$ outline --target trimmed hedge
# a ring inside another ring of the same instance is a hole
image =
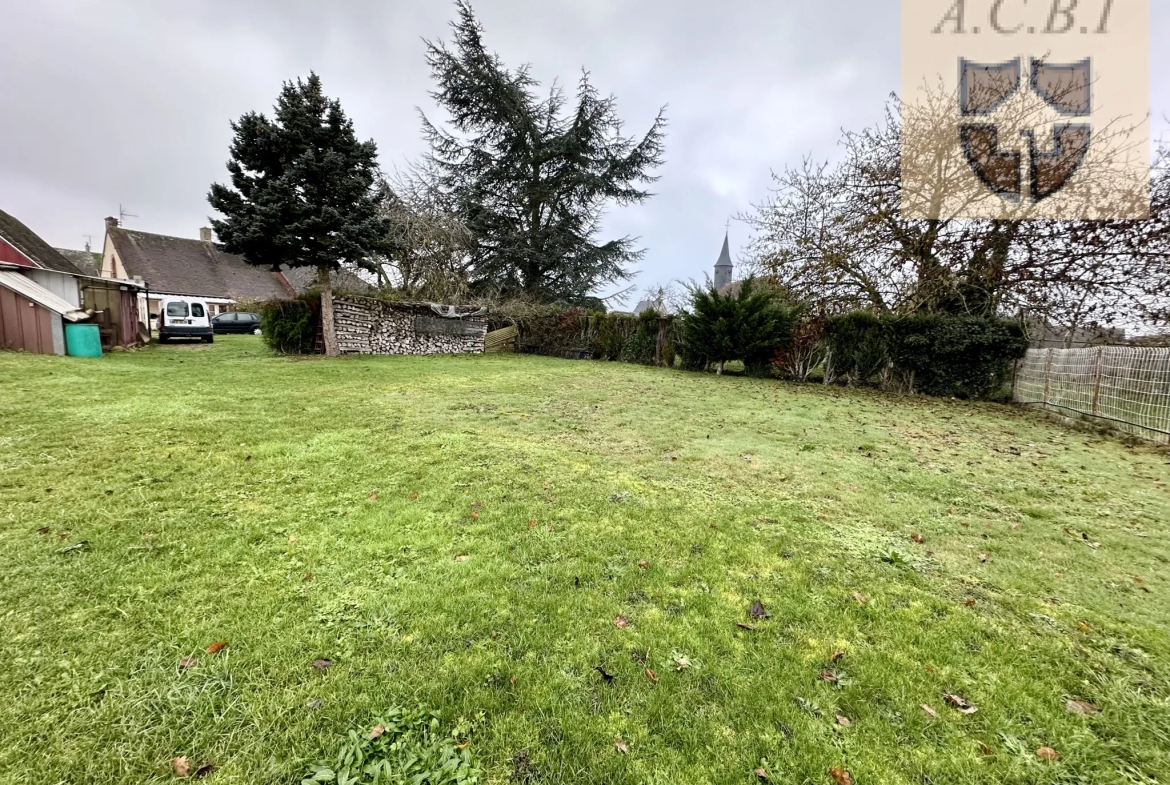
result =
[[[1028,343],[1021,324],[1006,320],[945,314],[885,315],[856,311],[830,318],[825,332],[829,358],[826,364],[826,382],[844,377],[849,385],[879,383],[887,387],[893,382],[906,391],[934,396],[973,399],[993,396],[1003,389],[1010,378],[1013,363],[1026,355]]]
[[[519,344],[522,350],[543,355],[593,359],[653,365],[657,357],[662,365],[673,365],[675,357],[675,326],[673,317],[663,317],[651,309],[638,316],[589,312],[579,309],[558,310],[550,308],[513,315],[510,320],[519,330]],[[662,346],[660,356],[658,348],[660,341]],[[496,311],[495,316],[507,315]]]
[[[933,314],[910,316],[890,321],[888,325],[891,363],[901,376],[908,390],[934,396],[974,399],[995,396],[1009,383],[1014,363],[1025,356],[1029,343],[1020,323],[994,319]]]
[[[316,340],[321,324],[321,303],[319,294],[305,294],[292,301],[276,300],[265,302],[260,309],[263,338],[270,348],[277,352],[285,354],[312,354],[316,352]]]

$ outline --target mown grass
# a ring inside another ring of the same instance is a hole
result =
[[[1166,455],[1070,431],[1009,409],[616,365],[517,356],[298,360],[272,357],[250,336],[206,346],[168,346],[91,362],[0,353],[0,783],[135,783],[172,781],[171,758],[214,764],[211,783],[291,783],[390,706],[429,706],[463,729],[489,783],[751,783],[762,764],[774,783],[831,783],[830,768],[846,768],[856,783],[1159,783],[1170,773],[1170,467]],[[945,693],[959,694],[980,710],[967,716],[944,704]],[[1102,712],[1086,716],[1067,711],[1068,699],[1090,701]],[[752,622],[747,609],[759,599],[772,618]],[[1054,763],[1035,755],[1043,745],[1060,751]]]

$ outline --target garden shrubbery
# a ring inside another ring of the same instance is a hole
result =
[[[728,361],[742,361],[747,373],[754,375],[767,375],[771,373],[772,362],[777,353],[792,340],[794,326],[798,316],[798,309],[781,303],[774,292],[749,278],[729,293],[721,293],[713,289],[695,289],[692,293],[692,311],[682,319],[682,353],[686,368],[702,369],[715,365],[720,374]]]
[[[746,374],[806,381],[820,371],[825,382],[884,388],[926,395],[972,399],[994,397],[1009,383],[1013,364],[1025,354],[1029,344],[1019,323],[1006,320],[939,313],[902,315],[855,311],[826,318],[789,303],[772,287],[748,279],[729,293],[694,288],[690,312],[678,316],[663,315],[652,309],[637,316],[511,302],[492,308],[491,329],[516,325],[520,350],[543,355],[653,365],[722,372],[730,361],[742,362]],[[277,353],[314,354],[320,327],[320,295],[308,294],[291,301],[271,301],[260,307],[264,339]]]
[[[591,312],[576,308],[562,309],[505,305],[493,311],[493,326],[516,325],[519,331],[519,344],[523,351],[544,355],[626,362],[632,363],[673,365],[675,360],[676,326],[674,317],[664,316],[651,309],[637,316]]]
[[[825,363],[826,381],[842,380],[851,385],[876,384],[883,387],[936,396],[970,399],[994,396],[1007,384],[1015,361],[1023,357],[1029,347],[1023,329],[1017,322],[1000,319],[954,315],[945,313],[901,315],[855,311],[828,319],[825,340],[828,358]]]
[[[260,309],[262,334],[267,345],[275,351],[286,354],[310,354],[316,351],[315,346],[321,323],[321,303],[319,294],[305,294],[292,301],[276,300],[265,302]]]

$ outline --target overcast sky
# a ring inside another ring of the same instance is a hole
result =
[[[195,238],[210,212],[205,196],[212,181],[224,181],[231,120],[250,110],[270,111],[282,80],[317,72],[353,119],[360,137],[375,139],[387,171],[423,152],[416,107],[441,120],[429,97],[430,80],[421,39],[448,38],[454,5],[440,0],[84,0],[0,0],[0,205],[58,247],[81,248],[88,234],[100,248],[104,217],[126,207],[129,228]],[[840,128],[860,128],[880,120],[884,100],[899,87],[899,3],[895,0],[740,0],[478,0],[474,6],[486,30],[486,42],[511,67],[528,61],[539,79],[572,82],[587,67],[600,91],[615,94],[629,133],[644,133],[661,105],[668,105],[667,161],[650,203],[610,213],[606,234],[639,236],[648,253],[635,284],[639,286],[700,277],[715,264],[727,219],[766,195],[770,172],[805,156],[834,157]],[[1170,93],[1160,77],[1170,73],[1170,47],[1153,46],[1154,117],[1170,112]],[[1170,2],[1153,1],[1153,41],[1170,41]],[[746,228],[731,224],[733,254],[746,243]]]

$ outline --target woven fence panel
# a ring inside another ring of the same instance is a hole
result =
[[[1170,348],[1101,347],[1075,350],[1041,349],[1030,350],[1018,370],[1014,387],[1014,398],[1018,402],[1110,422],[1120,430],[1161,443],[1170,443]]]

